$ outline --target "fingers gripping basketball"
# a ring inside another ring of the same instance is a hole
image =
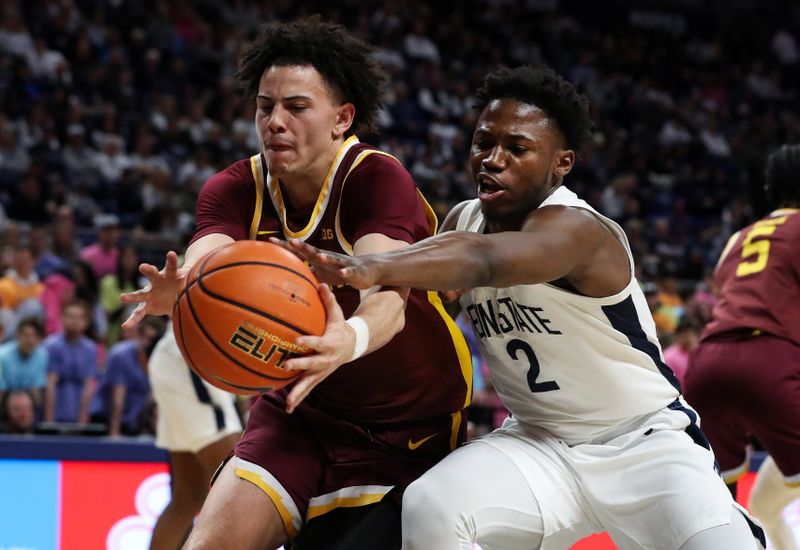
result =
[[[179,297],[173,310],[174,331],[181,351],[191,368],[214,386],[239,394],[258,394],[283,387],[297,377],[297,373],[286,371],[282,366],[289,357],[305,354],[310,351],[294,343],[298,336],[307,334],[320,335],[325,330],[326,314],[318,292],[319,284],[307,266],[291,253],[275,245],[256,241],[238,241],[215,250],[197,262],[188,274],[186,287]]]

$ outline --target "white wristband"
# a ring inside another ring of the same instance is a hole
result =
[[[367,349],[369,341],[369,328],[366,322],[359,316],[353,316],[345,321],[355,331],[355,346],[350,361],[355,360],[364,354]]]

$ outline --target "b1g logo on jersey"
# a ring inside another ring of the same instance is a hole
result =
[[[277,367],[282,367],[285,361],[295,355],[304,353],[308,351],[306,347],[294,344],[248,322],[239,325],[228,342],[238,350],[265,362],[270,362],[277,353],[278,360],[273,364]]]

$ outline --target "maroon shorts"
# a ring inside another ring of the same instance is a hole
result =
[[[236,475],[261,487],[275,503],[292,539],[306,521],[339,507],[368,505],[378,501],[391,490],[391,496],[400,499],[406,486],[432,467],[463,440],[466,423],[449,415],[435,419],[395,425],[371,426],[358,425],[330,415],[304,402],[290,415],[285,412],[285,392],[274,392],[261,396],[252,406],[245,433],[234,449]]]
[[[700,413],[702,430],[706,435],[719,462],[724,477],[729,483],[749,468],[747,450],[751,438],[756,438],[775,461],[787,481],[800,483],[800,347],[787,340],[765,334],[737,339],[715,339],[704,341],[690,353],[689,365],[684,382],[684,391],[687,402]]]

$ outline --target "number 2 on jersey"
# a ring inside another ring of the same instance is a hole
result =
[[[520,339],[513,339],[507,345],[507,351],[512,359],[516,360],[519,351],[522,351],[529,363],[529,369],[527,375],[527,381],[531,392],[536,393],[553,391],[561,389],[556,381],[536,382],[540,372],[540,365],[531,346],[526,342]]]
[[[778,226],[782,224],[787,220],[788,216],[773,218],[759,221],[754,226],[747,234],[743,242],[742,253],[742,261],[737,265],[736,274],[739,277],[750,275],[763,271],[766,267],[769,255],[770,243],[768,239],[753,241],[756,237],[767,237],[773,234],[776,230]],[[747,260],[745,259],[755,255],[753,259]]]

